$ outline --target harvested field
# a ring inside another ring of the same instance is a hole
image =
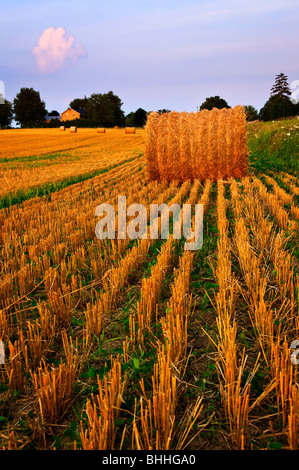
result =
[[[298,250],[299,182],[295,159],[289,156],[290,167],[279,152],[284,140],[276,144],[277,129],[273,130],[272,151],[277,152],[272,166],[264,139],[268,124],[253,123],[248,131],[249,163],[246,174],[233,178],[220,175],[216,179],[194,175],[150,181],[145,154],[145,131],[138,128],[132,136],[110,128],[102,137],[93,129],[80,129],[73,135],[58,129],[1,131],[0,144],[0,339],[5,345],[6,362],[0,366],[0,447],[4,449],[164,450],[299,449],[299,397],[296,352],[290,345],[299,338],[298,302],[299,280]],[[109,203],[116,209],[119,195],[127,196],[127,205],[138,203],[148,208],[150,204],[204,204],[203,247],[196,251],[184,251],[184,239],[98,239],[95,235],[96,222],[95,209],[100,203]],[[171,155],[164,148],[167,162],[172,155],[187,158],[188,141],[183,141],[184,152],[174,142]],[[290,120],[280,132],[286,136],[293,124]],[[174,134],[177,121],[168,122]],[[298,148],[298,130],[292,137]]]

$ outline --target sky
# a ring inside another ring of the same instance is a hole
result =
[[[284,72],[288,77],[289,84],[299,79],[299,0],[187,0],[183,1],[173,0],[58,0],[11,0],[0,6],[0,81],[4,82],[6,99],[12,101],[22,87],[31,87],[39,91],[48,111],[64,111],[72,99],[112,91],[121,98],[123,111],[127,114],[141,107],[147,111],[165,108],[178,111],[194,112],[209,96],[220,95],[231,107],[240,104],[253,106],[259,110],[268,99],[277,74]]]

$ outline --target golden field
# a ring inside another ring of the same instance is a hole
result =
[[[144,139],[142,130],[133,135],[125,135],[124,130],[109,129],[104,135],[97,134],[96,129],[83,129],[78,130],[77,134],[70,134],[69,128],[62,132],[58,129],[24,129],[2,130],[0,136],[0,196],[18,188],[27,189],[31,187],[68,178],[74,176],[78,176],[93,171],[103,169],[111,164],[117,165],[133,157],[142,152]]]
[[[174,450],[299,448],[299,399],[297,365],[291,361],[291,342],[299,339],[298,262],[299,178],[286,172],[262,174],[249,170],[247,176],[237,179],[166,181],[150,181],[145,158],[145,130],[137,129],[135,134],[126,135],[124,129],[108,129],[101,135],[94,129],[78,129],[77,134],[46,129],[0,131],[0,199],[3,203],[0,210],[0,339],[5,345],[6,361],[0,368],[0,446],[4,449],[99,449]],[[204,244],[198,252],[183,251],[184,240],[169,239],[165,240],[98,240],[95,235],[95,208],[103,202],[117,206],[118,195],[127,195],[127,205],[135,203],[204,204]]]

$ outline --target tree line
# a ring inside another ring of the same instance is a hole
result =
[[[60,125],[59,114],[55,109],[49,113],[47,110],[45,102],[40,98],[40,93],[32,88],[21,88],[20,92],[17,94],[12,103],[6,100],[4,105],[0,106],[0,124],[3,127],[9,127],[13,119],[22,127],[56,127]],[[68,106],[75,108],[82,107],[84,111],[83,119],[83,123],[85,127],[100,125],[104,127],[121,126],[125,124],[125,116],[121,107],[123,103],[120,98],[111,91],[107,93],[101,94],[94,93],[89,98],[75,99]],[[46,115],[55,118],[46,124]],[[63,124],[68,125],[67,120]],[[75,124],[74,120],[69,123]]]
[[[270,96],[266,103],[259,111],[251,105],[244,105],[247,120],[252,121],[256,120],[267,121],[291,117],[299,114],[299,102],[296,104],[292,102],[290,88],[288,84],[288,78],[285,74],[281,73],[276,75],[275,82],[270,92]],[[214,96],[206,99],[206,101],[200,106],[200,110],[206,109],[210,110],[214,108],[231,108],[226,101],[218,96]]]
[[[81,119],[69,121],[64,121],[64,126],[77,125],[81,127],[99,127],[130,126],[141,127],[145,125],[148,113],[145,109],[139,108],[137,110],[126,115],[121,108],[123,104],[120,98],[111,91],[107,93],[93,93],[90,97],[76,98],[69,103],[69,107],[77,109],[81,108],[84,112]],[[5,99],[3,104],[0,105],[0,127],[5,128],[10,127],[13,119],[22,127],[58,127],[61,123],[58,112],[54,110],[49,113],[46,108],[46,103],[40,98],[40,93],[32,88],[21,88],[20,92],[16,96],[12,103]],[[245,105],[246,116],[248,121],[258,120],[266,121],[284,118],[299,114],[299,103],[294,104],[291,99],[291,92],[288,83],[288,79],[285,74],[281,73],[276,75],[275,82],[271,90],[269,98],[260,111],[250,105]],[[226,100],[217,95],[206,99],[199,108],[201,110],[206,109],[210,110],[214,108],[230,108]],[[54,117],[48,124],[45,119],[46,115]],[[170,112],[170,109],[159,109],[158,113]]]

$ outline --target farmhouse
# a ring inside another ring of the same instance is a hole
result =
[[[81,108],[73,108],[69,107],[68,109],[61,113],[61,121],[66,121],[70,120],[79,119],[84,115],[84,110]]]

